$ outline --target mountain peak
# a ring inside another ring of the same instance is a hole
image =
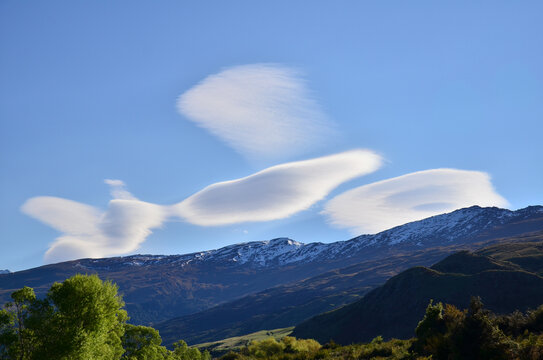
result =
[[[531,217],[541,218],[543,211],[543,206],[532,206],[514,211],[492,207],[471,206],[395,227],[374,235],[361,235],[350,240],[327,243],[302,243],[286,237],[275,238],[270,240],[239,243],[217,249],[181,255],[135,255],[118,258],[77,260],[77,266],[98,269],[121,266],[145,266],[160,263],[173,263],[183,266],[190,264],[206,262],[235,266],[242,265],[260,268],[281,266],[293,263],[323,262],[351,258],[363,255],[368,249],[401,245],[413,246],[422,248],[430,246],[443,245],[459,242],[513,221],[525,220]]]
[[[476,205],[401,225],[374,235],[363,235],[347,241],[343,241],[326,244],[318,243],[301,243],[286,237],[277,238],[266,241],[260,241],[238,244],[207,252],[207,259],[219,259],[238,264],[246,264],[259,267],[266,266],[284,265],[288,263],[303,262],[324,261],[341,258],[348,258],[365,251],[368,247],[394,246],[400,244],[422,247],[438,244],[446,244],[464,239],[512,221],[524,219],[533,216],[539,216],[543,211],[543,206],[534,206],[514,211],[493,207],[483,207]]]
[[[282,245],[299,246],[304,245],[301,243],[286,237],[280,237],[282,238],[277,238],[267,241],[269,245],[273,246]]]

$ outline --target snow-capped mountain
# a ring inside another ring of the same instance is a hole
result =
[[[488,245],[488,249],[501,246],[512,247],[524,242],[527,250],[537,254],[543,243],[543,207],[535,207],[514,211],[492,208],[471,207],[400,226],[378,234],[361,236],[348,241],[325,244],[290,245],[291,252],[282,251],[278,259],[289,265],[281,267],[256,268],[258,273],[272,273],[276,270],[294,268],[286,283],[244,296],[197,313],[172,319],[155,325],[166,342],[173,342],[182,334],[189,343],[200,343],[248,333],[269,328],[280,328],[294,325],[316,314],[326,312],[354,301],[374,287],[382,284],[392,276],[412,267],[429,266],[460,250],[476,250]],[[306,268],[314,271],[298,281],[291,280]],[[394,296],[398,303],[402,303],[402,291]],[[425,300],[420,303],[424,307],[429,301]],[[277,242],[287,245],[285,240]],[[273,241],[268,247],[273,248]],[[328,327],[329,323],[320,325]]]
[[[405,246],[425,247],[438,244],[447,245],[465,239],[470,239],[489,230],[509,223],[543,215],[543,206],[533,206],[515,211],[493,207],[482,208],[477,205],[398,226],[374,235],[362,235],[349,240],[330,243],[301,243],[288,238],[278,238],[271,240],[235,244],[218,249],[182,255],[159,256],[153,255],[138,255],[105,259],[81,260],[78,266],[91,269],[104,269],[113,266],[147,266],[160,263],[173,263],[183,266],[188,264],[205,262],[258,267],[284,266],[288,264],[318,262],[355,257],[364,252],[384,247]]]
[[[11,273],[11,271],[7,269],[3,269],[5,270],[0,270],[0,274],[7,274]]]
[[[362,246],[374,245],[378,246],[400,244],[424,245],[430,242],[435,242],[450,243],[463,238],[471,237],[477,234],[485,231],[511,222],[526,219],[534,216],[543,215],[543,206],[532,206],[515,211],[493,207],[488,207],[484,208],[477,206],[460,209],[449,213],[438,215],[421,220],[401,225],[374,235],[363,235],[352,240],[360,241]]]
[[[287,238],[251,242],[227,246],[219,249],[181,255],[138,255],[98,259],[83,259],[53,264],[8,274],[0,274],[0,302],[9,301],[11,292],[24,286],[33,287],[37,294],[45,294],[54,281],[62,281],[77,273],[96,273],[103,279],[110,279],[116,283],[123,294],[131,317],[135,323],[151,323],[204,310],[216,305],[283,284],[289,284],[338,270],[340,275],[346,267],[373,265],[364,273],[357,276],[357,280],[374,277],[368,284],[375,285],[372,281],[381,281],[408,266],[430,264],[459,249],[476,249],[479,243],[498,238],[517,236],[543,230],[543,207],[536,206],[516,211],[493,208],[472,207],[410,223],[373,235],[363,235],[346,241],[304,244]],[[376,278],[376,265],[381,269],[380,277]],[[384,261],[389,264],[388,270],[382,270]],[[404,257],[398,263],[394,262],[398,256]]]

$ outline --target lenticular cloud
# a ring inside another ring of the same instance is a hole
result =
[[[306,209],[326,196],[329,192],[342,183],[349,180],[373,172],[381,166],[381,157],[370,150],[355,150],[309,160],[287,163],[271,167],[247,177],[235,180],[218,183],[209,186],[173,207],[173,213],[191,223],[204,226],[223,225],[251,221],[266,221],[284,218]]]
[[[332,123],[327,120],[317,103],[312,97],[303,80],[297,72],[287,67],[269,64],[255,64],[228,68],[220,73],[209,76],[179,97],[177,104],[179,112],[198,125],[218,137],[241,154],[251,158],[280,158],[286,155],[298,154],[309,148],[326,141],[335,133]]]
[[[506,207],[508,202],[494,190],[488,174],[483,172],[451,169],[434,169],[409,174],[358,187],[341,194],[328,201],[323,212],[331,224],[338,227],[351,229],[354,234],[369,233],[375,233],[396,226],[460,208],[474,205]]]
[[[172,205],[158,205],[139,200],[126,190],[124,183],[119,180],[104,180],[111,188],[112,199],[105,210],[70,200],[56,197],[37,197],[29,199],[20,209],[25,213],[63,233],[53,243],[45,254],[46,262],[56,262],[85,257],[102,257],[125,254],[136,250],[153,231],[168,220],[179,218],[190,223],[204,226],[229,224],[252,221],[264,221],[284,218],[306,209],[323,198],[333,189],[343,182],[374,171],[381,166],[381,156],[367,150],[354,150],[338,154],[302,161],[286,163],[268,168],[244,178],[213,184],[179,203]]]
[[[123,188],[123,183],[117,180],[105,180],[113,187],[112,194],[120,196],[111,200],[106,211],[84,204],[70,200],[56,197],[34,197],[25,202],[21,209],[26,214],[37,219],[62,233],[53,243],[45,254],[45,261],[49,263],[87,257],[101,257],[124,254],[136,250],[151,232],[151,229],[160,227],[168,215],[162,206],[141,201],[135,198]]]

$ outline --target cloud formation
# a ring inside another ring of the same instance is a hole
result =
[[[62,233],[51,245],[45,255],[45,262],[50,263],[86,257],[101,257],[124,254],[136,250],[151,232],[151,229],[160,227],[167,217],[166,209],[161,206],[141,201],[137,199],[124,189],[124,184],[117,180],[105,180],[112,188],[112,193],[114,197],[110,202],[106,211],[84,204],[70,200],[56,197],[34,197],[25,202],[21,209],[24,213],[46,224]]]
[[[326,196],[329,192],[342,183],[377,170],[381,165],[382,160],[380,156],[369,150],[355,150],[304,161],[292,162],[274,166],[244,178],[214,184],[207,187],[173,207],[173,212],[190,223],[205,226],[223,225],[251,221],[266,221],[284,218],[306,209]]]
[[[113,199],[136,200],[137,200],[126,188],[126,187],[125,183],[121,180],[117,180],[107,179],[103,182],[110,186],[110,193]]]
[[[333,124],[327,119],[311,95],[299,73],[284,66],[269,64],[254,64],[232,67],[209,76],[179,97],[177,104],[179,112],[198,125],[218,137],[244,156],[269,159],[298,154],[309,148],[327,141],[335,132]]]
[[[474,205],[504,207],[508,205],[507,201],[494,190],[488,174],[483,172],[452,169],[435,169],[408,174],[358,187],[340,194],[327,202],[322,213],[326,216],[329,223],[340,228],[348,228],[356,235],[366,233],[376,233],[406,223],[457,209]]]
[[[174,218],[179,218],[190,223],[204,226],[229,224],[252,221],[264,221],[284,218],[306,209],[323,198],[333,189],[343,182],[374,171],[381,166],[381,156],[367,150],[354,150],[342,153],[309,160],[287,163],[271,167],[244,178],[213,184],[179,203],[172,205],[158,205],[139,200],[126,190],[124,182],[117,180],[104,180],[111,188],[112,199],[106,211],[82,203],[56,197],[37,197],[29,199],[21,208],[24,213],[46,224],[62,233],[52,244],[45,255],[45,261],[49,263],[87,257],[102,257],[126,254],[135,251],[155,229],[161,227],[163,223]]]

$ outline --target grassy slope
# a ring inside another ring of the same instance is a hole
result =
[[[225,339],[218,341],[193,345],[202,351],[207,349],[212,355],[216,356],[232,351],[238,350],[250,344],[251,341],[260,341],[268,338],[272,338],[279,340],[288,335],[291,334],[294,327],[271,330],[264,330],[249,334]]]

